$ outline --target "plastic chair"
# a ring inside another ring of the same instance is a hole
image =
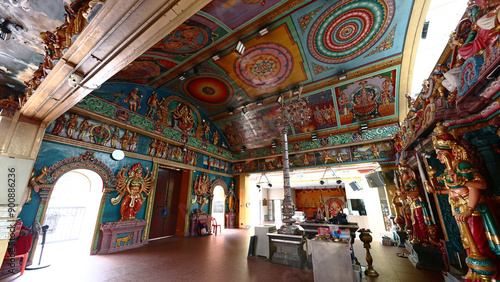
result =
[[[218,222],[216,220],[213,216],[211,219],[212,231],[216,236],[217,234],[217,227],[219,227],[220,234],[222,232],[221,229],[221,225],[216,223]]]
[[[21,261],[22,259],[20,271],[21,275],[23,275],[25,270],[28,259],[28,254],[31,249],[31,244],[27,252],[23,254],[19,254],[14,256],[10,256],[8,252],[5,254],[3,264],[9,265],[13,262],[17,261],[20,257]],[[20,234],[21,229],[22,225],[22,222],[18,221],[17,223],[16,221],[16,226],[11,236],[13,238],[17,238]],[[28,240],[32,241],[32,237],[31,234],[28,238]]]

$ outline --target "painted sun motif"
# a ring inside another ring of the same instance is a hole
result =
[[[236,61],[235,66],[236,73],[241,80],[252,87],[259,88],[269,88],[277,86],[288,78],[293,67],[292,58],[291,54],[285,47],[275,44],[261,44],[251,48]]]
[[[205,75],[203,76],[199,76],[188,79],[183,86],[185,94],[186,93],[193,98],[202,103],[210,105],[223,105],[230,101],[233,96],[233,92],[232,88],[227,81],[217,76],[211,75]]]
[[[345,62],[359,56],[370,48],[378,41],[388,28],[394,15],[395,6],[393,0],[343,0],[333,5],[322,14],[318,18],[313,24],[308,35],[308,46],[312,56],[319,61],[332,64]]]

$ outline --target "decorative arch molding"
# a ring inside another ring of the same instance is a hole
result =
[[[42,179],[42,183],[51,185],[53,186],[62,175],[67,172],[71,170],[80,168],[84,169],[88,169],[93,171],[99,174],[103,180],[104,188],[110,188],[114,186],[116,178],[114,174],[108,166],[104,163],[96,158],[93,151],[87,151],[87,152],[77,157],[77,156],[65,159],[58,162],[52,165],[48,170],[46,174]]]
[[[223,187],[224,191],[224,194],[227,195],[228,193],[228,187],[226,183],[222,180],[220,176],[212,182],[211,188],[210,190],[212,195],[213,193],[213,189],[217,186],[219,185]]]
[[[96,158],[93,151],[87,151],[81,155],[62,160],[54,164],[48,168],[47,172],[40,181],[41,184],[39,194],[41,200],[34,220],[40,222],[43,226],[43,221],[46,213],[50,196],[58,179],[65,173],[75,169],[87,169],[95,172],[103,179],[103,195],[101,199],[96,226],[99,226],[102,220],[102,216],[104,205],[115,185],[115,176],[111,169],[104,163]],[[97,246],[97,242],[98,230],[96,230],[92,242],[92,251],[96,250]],[[34,253],[35,247],[34,247],[30,254],[29,261],[32,261]],[[38,239],[37,237],[33,245],[36,246]]]

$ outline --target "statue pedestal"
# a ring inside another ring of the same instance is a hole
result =
[[[440,249],[434,249],[429,247],[425,247],[421,245],[413,245],[407,241],[406,241],[405,245],[406,249],[411,253],[408,258],[416,268],[423,269],[427,269],[431,270],[442,271],[445,267]]]
[[[274,263],[286,265],[295,267],[300,268],[307,268],[307,257],[306,253],[303,248],[305,241],[304,235],[291,235],[287,234],[267,233],[268,237],[270,238],[271,260]]]
[[[226,218],[225,227],[226,229],[235,228],[236,228],[236,213],[234,212],[229,212],[225,214],[225,220]]]
[[[146,220],[131,220],[129,221],[106,222],[101,224],[99,238],[99,243],[96,254],[105,254],[118,252],[139,247],[147,244],[148,240],[142,238],[144,229],[147,224]]]

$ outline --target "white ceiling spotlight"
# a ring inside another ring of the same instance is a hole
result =
[[[268,32],[269,34],[269,32],[267,28],[264,28],[259,31],[260,36],[263,36],[267,34]]]
[[[239,43],[237,43],[235,51],[239,54],[242,55],[245,51],[246,48],[244,44],[240,41],[237,42]]]
[[[117,161],[124,159],[125,155],[123,151],[121,150],[114,150],[112,153],[112,158]]]

